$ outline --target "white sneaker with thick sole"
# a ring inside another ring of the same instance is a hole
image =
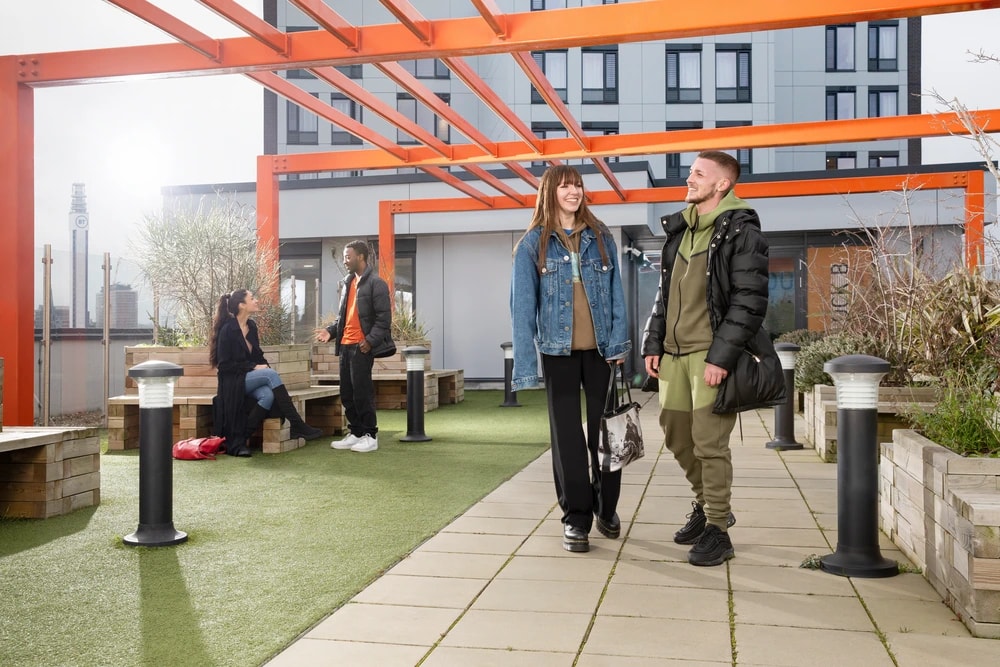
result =
[[[351,447],[351,450],[355,452],[371,452],[377,450],[378,448],[377,438],[369,435],[364,435],[356,444]]]
[[[335,441],[331,443],[331,448],[340,450],[353,449],[351,448],[363,440],[363,437],[359,437],[351,433],[343,439],[339,441]]]

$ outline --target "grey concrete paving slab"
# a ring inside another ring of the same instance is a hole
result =
[[[605,588],[605,582],[554,581],[521,580],[513,579],[496,579],[486,586],[472,605],[470,609],[515,611],[524,610],[548,612],[578,613],[582,611],[595,609]]]
[[[1000,654],[999,640],[973,638],[943,637],[912,632],[907,633],[887,632],[886,637],[890,647],[897,660],[900,667],[954,667],[958,665],[979,666],[996,665]]]
[[[579,648],[592,619],[592,610],[580,610],[584,613],[555,613],[551,612],[490,610],[470,609],[441,640],[441,646],[562,652],[576,652]]]
[[[933,601],[927,600],[873,598],[865,598],[865,603],[873,618],[883,632],[914,633],[970,638],[971,634],[955,613],[940,600]],[[1000,646],[997,646],[997,663],[1000,664]]]
[[[536,529],[541,520],[530,518],[506,518],[483,516],[471,516],[466,514],[456,519],[444,528],[442,532],[482,534],[492,534],[522,536],[529,534]]]
[[[522,503],[481,502],[472,506],[463,516],[467,517],[480,517],[541,520],[551,512],[556,503],[553,498],[550,503]]]
[[[576,558],[528,556],[515,555],[497,576],[498,579],[515,579],[553,581],[592,581],[603,582],[607,580],[614,563],[610,561],[588,558],[586,554],[573,554]]]
[[[573,667],[576,656],[575,652],[560,653],[545,651],[500,650],[441,646],[437,648],[420,667],[512,667]]]
[[[423,551],[482,554],[509,554],[517,550],[526,539],[520,535],[480,534],[452,532],[441,532],[429,539],[418,548]]]
[[[711,667],[730,666],[732,661],[712,662],[700,660],[674,659],[659,657],[654,658],[630,656],[608,656],[583,653],[575,667]]]
[[[613,580],[608,587],[599,610],[600,615],[710,621],[724,621],[728,619],[729,611],[729,595],[727,591],[658,586],[647,584],[632,584],[620,583]]]
[[[894,662],[874,631],[864,632],[795,627],[767,626],[737,623],[735,631],[739,666],[800,667],[826,667],[841,666],[874,667],[894,667]]]
[[[660,587],[671,587],[722,590],[728,590],[728,573],[725,567],[712,567],[700,568],[689,565],[685,558],[684,562],[620,561],[615,569],[613,583],[619,583],[649,585]]]
[[[374,604],[387,604],[407,606],[433,606],[463,609],[468,606],[469,601],[482,591],[488,582],[483,579],[471,579],[455,577],[438,577],[386,574],[373,582],[352,599],[353,601]]]
[[[390,574],[451,577],[483,579],[491,579],[498,572],[510,556],[502,554],[457,554],[417,550],[388,570]]]
[[[849,630],[865,632],[873,630],[873,625],[859,599],[853,596],[829,596],[825,595],[738,591],[733,593],[733,605],[737,626],[744,624]]]
[[[732,656],[729,625],[725,621],[716,622],[685,620],[672,620],[668,622],[658,618],[643,618],[597,615],[583,652],[584,656],[589,654],[715,661],[724,662]]]
[[[763,592],[834,596],[855,596],[855,590],[851,579],[816,570],[797,567],[786,567],[765,566],[745,563],[742,559],[734,559],[730,564],[730,587],[733,592]]]
[[[342,667],[346,665],[377,665],[381,667],[414,667],[426,653],[430,647],[379,643],[374,643],[321,639],[306,637],[298,641],[267,663],[267,667]]]
[[[331,639],[378,643],[418,645],[429,647],[435,644],[461,614],[463,610],[422,606],[420,607],[349,602],[308,632],[305,637],[313,639]]]

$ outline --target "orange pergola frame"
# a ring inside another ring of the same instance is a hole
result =
[[[657,0],[522,13],[501,13],[494,0],[468,0],[479,16],[433,20],[425,19],[408,0],[378,0],[398,22],[355,27],[321,0],[288,0],[316,22],[321,30],[288,34],[276,28],[232,0],[197,0],[242,30],[248,36],[215,40],[146,0],[104,0],[171,35],[175,43],[80,51],[0,56],[0,218],[5,230],[0,251],[0,358],[4,358],[3,424],[28,425],[33,419],[34,88],[144,77],[168,77],[240,73],[361,138],[376,148],[341,152],[259,156],[257,165],[258,231],[261,245],[275,247],[279,236],[278,175],[321,171],[415,167],[461,191],[464,198],[379,202],[379,235],[384,274],[391,276],[395,244],[393,217],[396,213],[524,208],[533,206],[534,195],[521,193],[483,168],[487,164],[501,164],[534,190],[538,182],[522,162],[591,159],[609,187],[588,193],[599,204],[680,201],[680,188],[624,189],[602,158],[609,156],[687,152],[715,148],[751,148],[940,136],[967,131],[953,114],[905,116],[842,121],[588,137],[531,58],[531,51],[608,44],[618,44],[907,17],[1000,7],[1000,0],[966,2],[938,0],[828,0],[794,4],[776,0],[717,0],[710,13],[697,4]],[[868,192],[906,188],[964,188],[966,198],[966,260],[973,266],[982,258],[985,175],[978,171],[903,176],[746,183],[740,187],[741,196],[758,197]],[[566,129],[567,139],[540,140],[465,61],[466,56],[509,54]],[[492,141],[408,73],[397,60],[437,58],[514,132],[517,141]],[[335,70],[334,66],[371,63],[464,136],[469,143],[445,144]],[[402,147],[322,102],[273,72],[292,68],[307,70],[421,143],[418,147]],[[460,166],[497,194],[492,194],[448,172],[447,166]],[[974,114],[978,127],[998,127],[1000,108]]]

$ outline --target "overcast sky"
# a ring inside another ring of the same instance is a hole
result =
[[[90,252],[127,253],[127,230],[146,212],[158,209],[160,185],[255,180],[255,157],[262,152],[262,89],[258,84],[238,75],[37,89],[35,94],[36,174],[36,245],[51,243],[55,251],[70,248],[68,220],[72,182],[85,182],[91,218]],[[82,49],[170,41],[162,33],[102,0],[0,0],[0,55]],[[971,64],[967,51],[981,49],[999,56],[995,41],[1000,29],[1000,9],[926,17],[923,26],[923,90],[935,89],[947,97],[957,97],[971,109],[1000,107],[1000,64]],[[192,0],[154,0],[157,4],[214,37],[239,36],[241,32]],[[959,139],[937,139],[924,141],[924,162],[978,161],[978,157]],[[262,0],[240,0],[243,5],[260,15]],[[924,111],[941,111],[925,99]]]

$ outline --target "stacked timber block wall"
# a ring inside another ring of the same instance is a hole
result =
[[[8,427],[0,435],[0,517],[45,518],[68,513],[79,508],[98,505],[100,501],[100,441],[97,429],[89,428]]]
[[[880,495],[879,527],[922,572],[950,608],[956,612],[974,636],[1000,640],[1000,460],[984,457],[964,457],[933,442],[913,430],[896,430],[891,440],[880,445],[879,489]]]
[[[135,365],[150,360],[166,361],[184,367],[184,374],[176,379],[173,406],[173,441],[194,437],[203,437],[210,434],[212,423],[212,401],[217,389],[217,371],[208,364],[208,347],[159,347],[146,346],[125,348],[125,372]],[[309,345],[274,345],[261,348],[271,367],[279,373],[300,414],[312,425],[330,435],[343,431],[343,414],[338,387],[311,387],[310,349]],[[139,422],[138,385],[134,378],[126,377],[124,396],[109,398],[108,439],[110,451],[138,447]],[[259,443],[265,453],[280,453],[302,446],[302,440],[290,438],[290,425],[277,419],[266,419],[262,428],[263,438]]]

